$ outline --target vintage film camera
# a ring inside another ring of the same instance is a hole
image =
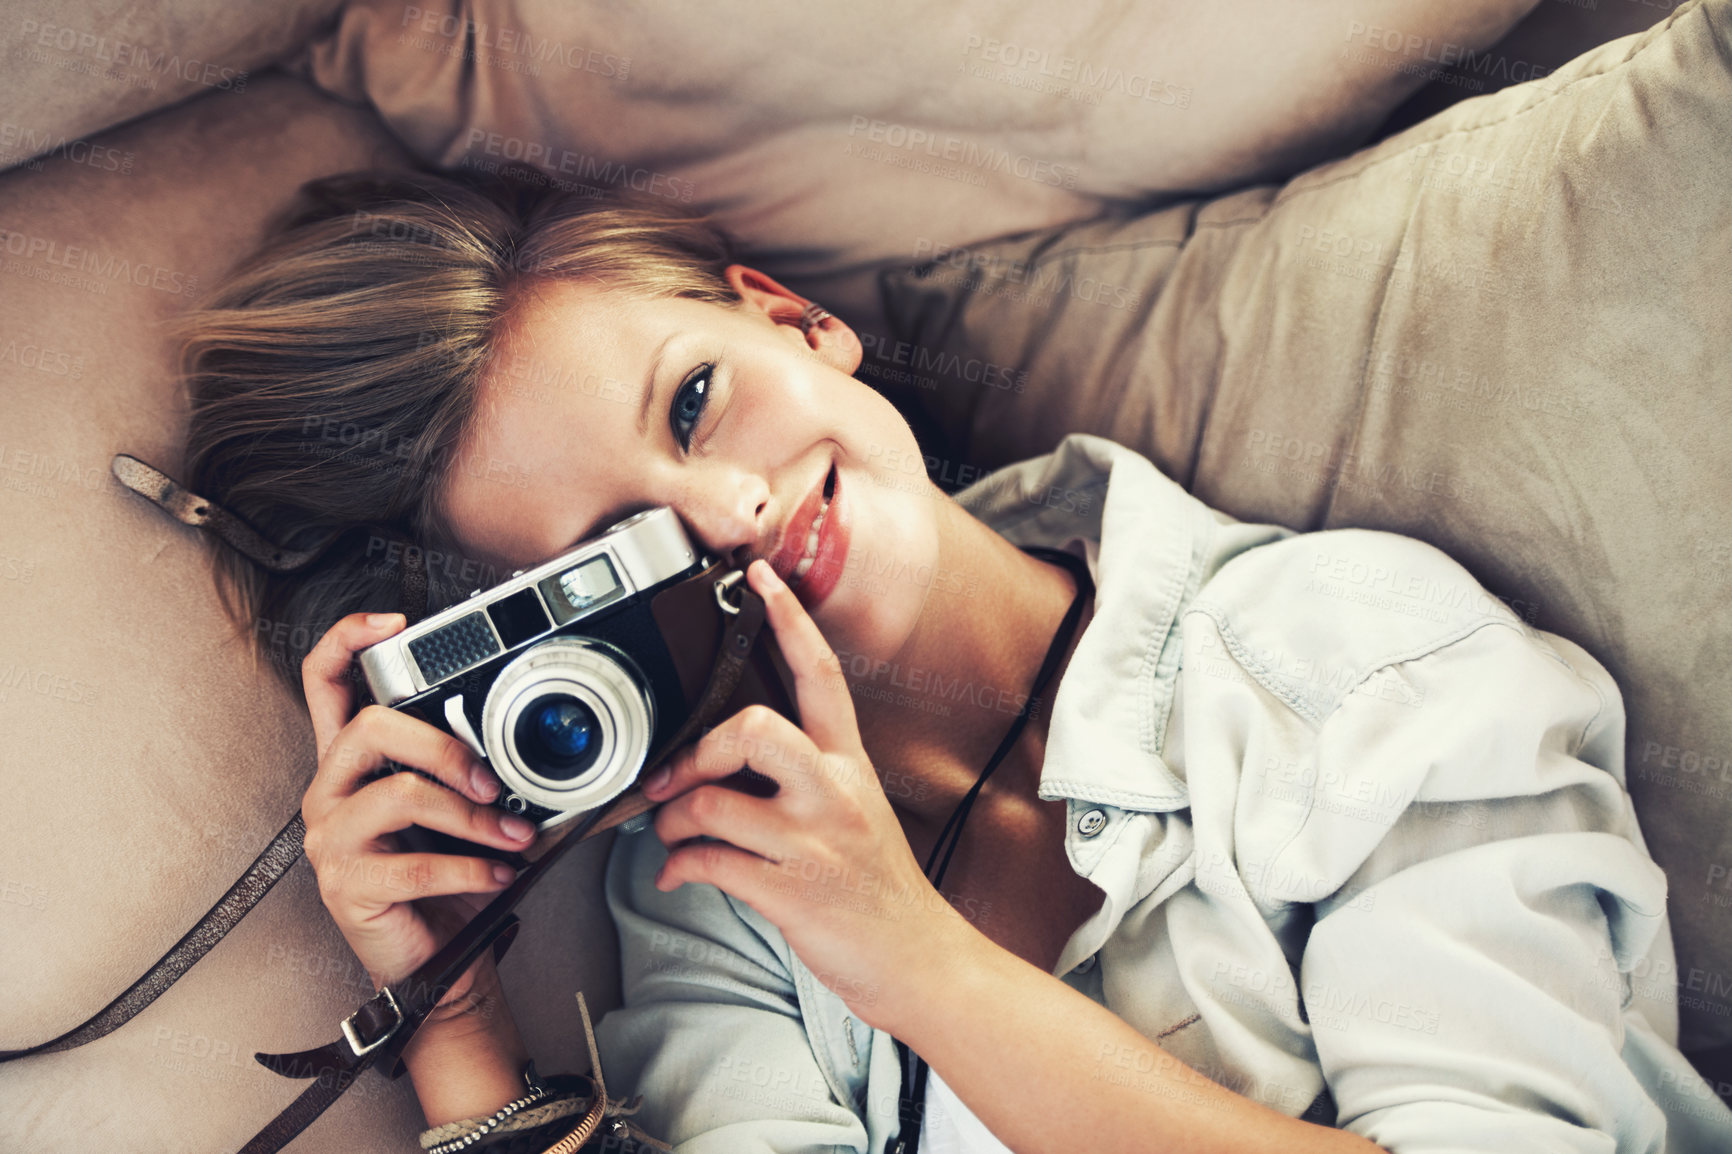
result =
[[[698,702],[714,661],[734,583],[744,581],[741,571],[697,553],[673,510],[664,507],[639,512],[553,560],[510,577],[362,652],[359,664],[375,701],[417,717],[456,737],[489,764],[504,786],[495,804],[549,829],[615,798],[633,785],[644,764],[676,733]],[[767,630],[759,636],[753,663],[729,704],[736,709],[756,699],[787,710],[780,678],[764,660],[773,644]]]

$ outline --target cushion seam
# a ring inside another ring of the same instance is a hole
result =
[[[1613,76],[1624,69],[1661,38],[1653,34],[1658,30],[1669,27],[1685,9],[1675,9],[1663,24],[1656,24],[1643,34],[1644,42],[1628,55],[1603,71],[1576,77],[1555,89],[1547,91],[1544,98],[1511,111],[1496,120],[1451,130],[1439,136],[1416,142],[1385,157],[1368,158],[1363,165],[1350,172],[1296,190],[1291,182],[1282,188],[1271,204],[1271,210],[1290,196],[1296,198],[1308,192],[1330,188],[1340,183],[1353,180],[1374,168],[1407,155],[1424,144],[1433,146],[1452,137],[1468,136],[1487,129],[1500,128],[1525,115],[1544,107],[1576,86]],[[1698,4],[1687,11],[1697,11],[1702,7]],[[1500,91],[1509,92],[1518,85]]]
[[[1056,250],[1033,257],[1028,263],[1030,267],[1041,266],[1048,262],[1072,255],[1098,255],[1124,251],[1137,251],[1158,247],[1184,249],[1193,237],[1188,235],[1179,239],[1156,239],[1098,244],[1083,244],[1073,248]],[[1266,213],[1255,216],[1199,223],[1192,229],[1193,234],[1204,229],[1223,230],[1256,223],[1266,217]],[[1007,244],[1007,240],[988,243],[992,248]],[[937,265],[936,260],[929,265]]]

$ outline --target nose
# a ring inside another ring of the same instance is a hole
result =
[[[694,481],[678,511],[705,550],[742,564],[770,545],[764,539],[768,529],[765,518],[770,492],[768,481],[755,473],[742,470],[731,470],[725,474],[711,473]]]

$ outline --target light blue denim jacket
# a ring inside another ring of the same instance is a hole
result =
[[[995,472],[957,498],[1014,544],[1065,547],[1086,557],[1097,584],[1096,610],[1055,693],[1040,795],[1068,803],[1067,857],[1106,897],[1070,940],[1054,971],[1202,1075],[1291,1116],[1329,1089],[1341,1124],[1392,1151],[1732,1151],[1732,1115],[1676,1050],[1675,973],[1662,874],[1645,849],[1623,781],[1624,718],[1619,690],[1595,659],[1566,639],[1531,629],[1443,553],[1410,538],[1358,529],[1304,534],[1238,523],[1195,500],[1138,454],[1098,437],[1072,435],[1054,453]],[[651,832],[617,839],[606,884],[622,945],[624,1006],[603,1019],[599,1040],[610,1089],[645,1094],[644,1124],[686,1153],[884,1149],[896,1132],[899,1073],[893,1039],[866,1026],[793,955],[779,932],[747,906],[706,885],[659,894],[652,879],[666,852]],[[1150,1057],[1110,1052],[1089,1073],[1125,1085],[1155,1085]]]

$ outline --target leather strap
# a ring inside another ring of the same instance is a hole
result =
[[[78,1026],[49,1041],[24,1049],[0,1052],[0,1062],[70,1049],[91,1042],[112,1032],[150,1004],[212,948],[276,884],[301,855],[304,823],[298,811],[225,894],[157,963],[100,1012]]]
[[[109,1034],[148,1006],[205,955],[265,896],[301,856],[305,825],[298,811],[244,872],[186,934],[124,992],[91,1018],[53,1039],[31,1047],[0,1052],[0,1062],[75,1048]],[[257,563],[273,571],[290,572],[310,564],[329,546],[334,537],[309,550],[293,551],[275,546],[222,506],[186,489],[158,469],[128,454],[115,455],[110,468],[119,481],[182,523],[210,532]],[[420,563],[406,563],[402,586],[410,621],[425,614],[427,594],[426,572]],[[405,557],[420,562],[420,550],[405,550]]]
[[[342,1022],[344,1036],[321,1047],[295,1053],[254,1055],[261,1064],[286,1077],[314,1078],[315,1082],[244,1147],[241,1154],[275,1154],[344,1093],[358,1075],[376,1062],[383,1062],[393,1078],[402,1074],[401,1054],[435,1005],[496,937],[515,921],[512,909],[567,850],[627,818],[651,808],[633,791],[551,832],[533,849],[539,853],[512,883],[409,978],[387,985]],[[676,733],[645,767],[646,772],[691,740],[724,709],[746,671],[765,617],[765,604],[741,580],[736,583],[741,605],[728,619],[712,673],[699,702]],[[704,571],[713,580],[721,565]],[[625,796],[636,799],[632,805],[621,805]]]
[[[402,1073],[401,1053],[435,1005],[484,950],[492,947],[501,959],[519,928],[513,908],[569,848],[654,808],[640,791],[634,790],[546,835],[522,859],[529,862],[515,881],[409,978],[387,986],[345,1020],[342,1039],[298,1053],[254,1055],[261,1064],[284,1076],[315,1079],[311,1085],[245,1146],[242,1154],[273,1154],[320,1116],[371,1064],[384,1059],[395,1077]],[[273,887],[301,855],[305,826],[298,811],[217,903],[140,979],[91,1019],[49,1041],[23,1049],[0,1052],[0,1062],[74,1048],[112,1032],[150,1004],[222,939]],[[745,679],[774,691],[767,696],[786,702],[779,680],[757,642],[765,617],[765,604],[740,580],[740,610],[728,618],[710,677],[687,720],[646,768],[651,769],[713,722]],[[721,580],[719,563],[692,580]]]
[[[268,541],[250,525],[218,504],[184,488],[167,475],[145,462],[126,454],[118,454],[111,461],[111,470],[122,484],[151,501],[172,517],[188,525],[211,533],[264,568],[278,572],[294,572],[310,564],[335,540],[335,535],[311,549],[287,550]]]
[[[262,567],[275,572],[290,573],[306,569],[349,530],[334,531],[312,548],[292,551],[269,541],[248,523],[216,502],[187,490],[162,471],[131,455],[117,454],[110,463],[113,473],[123,485],[149,500],[178,521],[211,534]],[[411,625],[427,615],[429,607],[429,586],[424,554],[402,535],[380,526],[371,529],[411,547],[404,549],[399,575],[400,608]]]
[[[28,1048],[0,1052],[0,1062],[72,1049],[108,1035],[147,1007],[204,956],[271,890],[301,856],[305,825],[298,811],[216,904],[138,980],[96,1015],[52,1040]],[[501,936],[495,958],[502,957],[515,930]]]
[[[315,1049],[289,1054],[255,1054],[257,1061],[285,1076],[315,1079],[313,1084],[246,1145],[242,1154],[273,1154],[319,1116],[377,1059],[389,1062],[393,1079],[403,1072],[400,1055],[433,1007],[486,948],[502,959],[520,925],[512,909],[563,853],[575,845],[655,807],[634,789],[548,835],[518,860],[530,863],[503,892],[407,980],[387,986],[342,1022],[343,1038]],[[31,1047],[0,1052],[0,1062],[75,1048],[114,1031],[150,1004],[217,944],[274,886],[302,855],[305,824],[298,811],[223,896],[158,962],[98,1014],[54,1039]],[[741,688],[793,717],[793,706],[766,651],[774,645],[756,645],[765,617],[765,606],[739,574],[727,574],[719,561],[684,584],[712,581],[719,602],[725,587],[737,586],[738,608],[731,611],[705,687],[686,721],[645,769],[650,769],[708,727]],[[121,453],[111,461],[116,479],[179,521],[213,534],[264,568],[287,573],[310,566],[341,534],[335,534],[311,549],[293,551],[272,544],[240,518],[138,459]],[[426,612],[427,582],[423,567],[407,562],[401,580],[404,608],[412,622]],[[756,775],[741,771],[743,785]]]

